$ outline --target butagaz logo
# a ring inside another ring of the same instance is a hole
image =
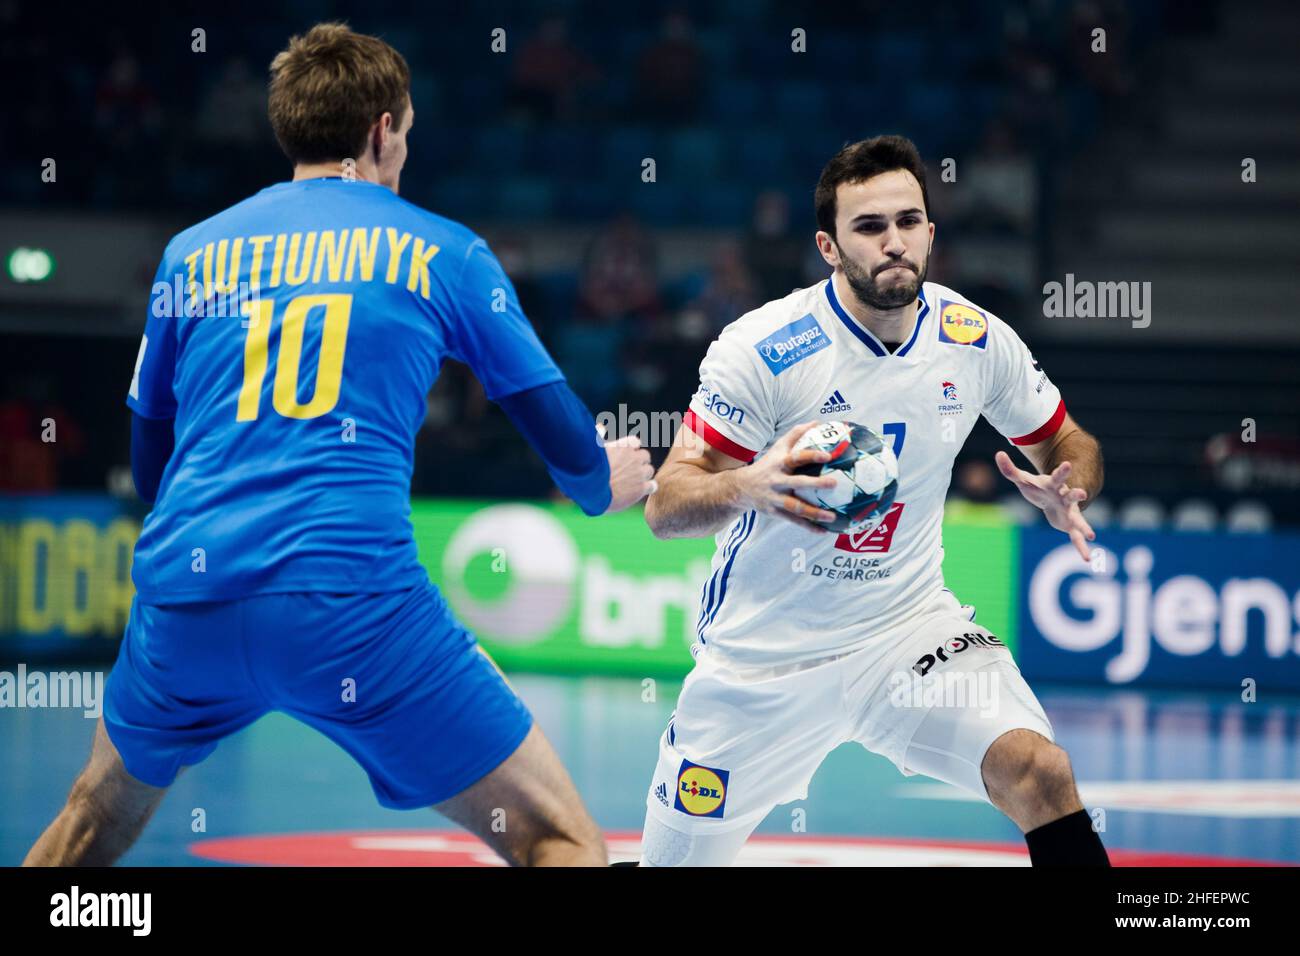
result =
[[[701,383],[695,397],[710,412],[720,418],[738,425],[743,424],[745,416],[744,410],[726,400],[716,391],[715,387],[707,383]]]
[[[668,793],[667,784],[661,782],[655,790],[655,795],[660,802],[666,807],[670,806],[670,802],[667,795]]]
[[[847,402],[839,390],[836,389],[820,408],[819,413],[824,415],[841,413],[852,409],[851,403]]]
[[[771,372],[777,375],[808,356],[832,344],[812,314],[809,314],[777,330],[754,346]]]
[[[956,415],[962,412],[964,405],[957,401],[958,394],[956,385],[950,381],[943,381],[941,384],[943,400],[937,407],[940,415]]]
[[[995,635],[976,632],[967,632],[961,636],[947,640],[931,654],[926,654],[917,660],[912,669],[923,677],[939,662],[947,662],[950,656],[960,653],[971,647],[988,648],[1005,648],[1004,644]]]

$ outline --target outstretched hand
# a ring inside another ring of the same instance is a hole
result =
[[[1003,476],[1013,483],[1028,502],[1041,510],[1052,527],[1067,534],[1084,561],[1091,561],[1087,542],[1095,540],[1095,533],[1081,513],[1080,504],[1087,499],[1087,492],[1081,488],[1070,488],[1067,481],[1071,471],[1070,461],[1061,462],[1050,475],[1035,474],[1016,467],[1005,451],[998,451],[995,456],[996,463]]]

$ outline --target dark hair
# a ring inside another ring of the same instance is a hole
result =
[[[920,185],[925,212],[929,216],[928,194],[925,168],[916,146],[905,137],[894,135],[883,135],[859,141],[845,146],[832,157],[821,173],[814,194],[815,209],[818,227],[832,236],[836,235],[835,222],[837,210],[837,187],[842,184],[858,183],[883,173],[901,169],[911,172]]]
[[[276,55],[270,66],[268,113],[277,139],[289,159],[296,164],[356,158],[365,148],[366,136],[372,124],[386,111],[392,114],[395,128],[402,124],[409,96],[410,70],[402,55],[378,37],[355,33],[344,23],[319,23],[304,35],[291,37],[287,48]]]

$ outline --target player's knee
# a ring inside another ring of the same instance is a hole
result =
[[[731,866],[753,827],[719,833],[687,833],[668,826],[652,816],[647,816],[643,833],[641,866],[650,867],[722,867]]]
[[[591,817],[585,812],[579,812],[572,815],[562,828],[557,831],[555,838],[563,839],[577,846],[599,854],[604,857],[606,853],[603,833]]]
[[[1069,799],[1073,793],[1073,778],[1068,756],[1061,747],[1032,731],[1016,730],[1000,736],[986,755],[983,772],[986,787],[994,803],[1029,800],[1050,805]]]
[[[608,859],[603,834],[593,820],[584,812],[576,812],[560,817],[534,820],[520,830],[515,839],[507,840],[512,861],[519,865],[532,865],[559,849],[568,857],[588,859],[594,864],[602,864]]]
[[[649,867],[674,867],[691,865],[691,859],[695,841],[692,835],[668,827],[653,817],[647,817],[643,835],[641,865]]]

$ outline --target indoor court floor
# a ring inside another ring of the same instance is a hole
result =
[[[1300,864],[1300,697],[1282,697],[1247,703],[1227,694],[1099,689],[1034,683],[1034,687],[1072,761],[1086,807],[1104,809],[1103,842],[1118,865]],[[389,811],[377,805],[363,771],[328,739],[284,716],[274,713],[222,743],[209,759],[181,775],[124,865],[499,865],[485,847],[430,811]],[[902,777],[890,762],[851,743],[830,754],[801,801],[775,808],[743,851],[738,865],[1029,865],[1023,840],[1015,825],[990,806],[923,776]],[[679,682],[659,681],[655,700],[645,703],[640,679],[511,674],[512,681],[555,746],[597,822],[606,830],[612,860],[636,858],[648,781]],[[88,753],[95,721],[74,710],[1,709],[0,725],[0,865],[15,865],[59,808]]]

